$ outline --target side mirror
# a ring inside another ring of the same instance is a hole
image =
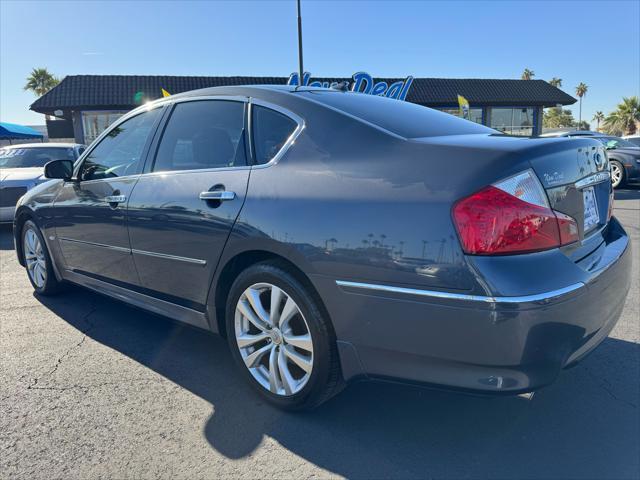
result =
[[[72,178],[73,174],[73,161],[69,160],[54,160],[45,164],[44,169],[44,177],[51,179],[61,179],[68,180]]]

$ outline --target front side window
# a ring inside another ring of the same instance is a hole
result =
[[[630,141],[621,138],[615,137],[594,137],[598,140],[605,145],[606,148],[611,150],[619,148],[637,148],[638,146]]]
[[[145,145],[154,125],[160,114],[161,108],[156,109],[139,114],[123,122],[111,130],[89,154],[83,162],[79,176],[81,180],[91,180],[118,177],[140,173],[143,166],[142,156]]]
[[[51,147],[43,147],[21,148],[6,148],[0,149],[0,168],[21,168],[44,167],[45,164],[53,160],[75,160],[73,148]]]
[[[159,145],[153,171],[192,170],[229,167],[246,165],[244,130],[244,102],[217,100],[204,100],[178,103],[171,114]]]
[[[257,105],[252,105],[252,121],[253,139],[255,148],[256,162],[259,164],[265,164],[272,160],[277,154],[298,126],[296,122],[287,116],[274,110]]]

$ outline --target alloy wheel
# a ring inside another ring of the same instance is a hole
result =
[[[314,360],[311,332],[302,312],[292,297],[279,287],[268,283],[257,283],[247,288],[240,297],[237,303],[235,313],[235,334],[236,342],[245,365],[253,377],[262,387],[276,395],[285,396],[293,395],[301,391],[307,383],[312,373]]]
[[[25,233],[23,243],[25,261],[27,266],[27,270],[30,278],[37,288],[43,288],[45,284],[47,275],[46,259],[41,241],[33,228],[28,228]]]
[[[623,175],[623,173],[621,167],[618,163],[612,161],[611,166],[611,174],[612,184],[614,188],[620,185]]]

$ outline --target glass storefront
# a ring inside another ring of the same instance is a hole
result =
[[[526,108],[515,107],[517,108],[509,107],[505,108],[501,107],[496,107],[491,109],[491,127],[504,133],[512,135],[529,136],[533,135],[535,121],[534,116],[534,108],[530,107]]]
[[[470,120],[476,123],[483,124],[483,108],[469,108],[469,120]],[[460,110],[456,106],[451,108],[439,108],[438,110],[451,114],[455,116],[460,116]]]
[[[112,123],[126,113],[126,111],[82,111],[82,121],[84,136],[84,144],[88,145],[94,140]]]

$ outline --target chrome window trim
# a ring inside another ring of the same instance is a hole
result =
[[[253,130],[252,105],[256,105],[273,110],[286,116],[295,122],[297,126],[287,139],[279,151],[269,162],[262,164],[256,164],[251,168],[258,169],[267,168],[278,163],[280,159],[284,156],[289,149],[295,142],[306,126],[304,119],[287,109],[272,103],[251,97],[249,99],[249,127],[251,158],[255,161],[255,150],[253,136]]]
[[[206,260],[199,259],[167,254],[147,251],[98,243],[64,237],[58,237],[58,240],[68,242],[81,244],[103,248],[128,254],[137,254],[172,260],[180,261],[203,266],[207,264]]]
[[[522,296],[501,296],[497,297],[465,294],[409,288],[386,285],[336,280],[336,284],[340,287],[361,290],[368,290],[411,295],[425,297],[495,304],[504,303],[511,304],[515,304],[531,302],[545,302],[567,294],[577,290],[585,286],[581,281],[563,288],[535,294]]]

